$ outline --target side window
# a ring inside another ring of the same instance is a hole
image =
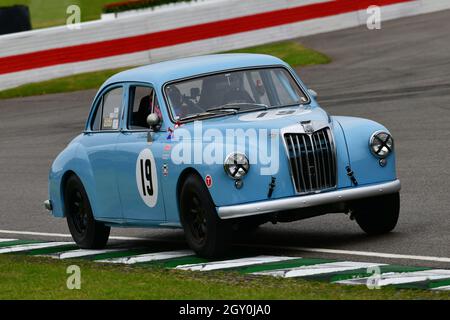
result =
[[[123,88],[121,87],[109,91],[103,96],[102,100],[103,104],[102,109],[102,117],[101,130],[117,130],[119,127],[119,118],[122,110]]]
[[[129,113],[128,120],[129,121],[128,128],[132,130],[148,129],[147,118],[150,113],[156,113],[161,119],[162,116],[156,94],[155,90],[153,88],[144,86],[131,86],[130,89]]]

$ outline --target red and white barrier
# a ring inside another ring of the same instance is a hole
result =
[[[84,72],[150,63],[173,58],[224,51],[366,24],[368,16],[366,9],[372,5],[380,5],[382,21],[441,10],[450,8],[450,1],[425,0],[247,0],[216,0],[177,10],[141,14],[131,17],[125,17],[112,20],[83,23],[80,29],[71,30],[64,26],[0,36],[0,89],[10,88],[26,83],[40,81]]]

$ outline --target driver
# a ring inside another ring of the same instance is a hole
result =
[[[175,116],[180,118],[184,116],[188,113],[187,106],[184,102],[184,100],[183,96],[180,91],[177,87],[173,85],[174,86],[168,86],[167,89],[167,95],[169,99],[170,103],[170,104],[175,115]]]
[[[250,95],[243,87],[243,79],[239,75],[235,73],[230,73],[232,74],[226,75],[228,83],[228,87],[224,96],[223,100],[223,104],[232,103],[254,103],[254,102]]]

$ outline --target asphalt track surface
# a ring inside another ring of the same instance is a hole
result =
[[[384,236],[370,237],[364,234],[355,223],[342,214],[333,214],[287,224],[264,225],[255,234],[235,240],[251,248],[235,247],[234,252],[241,250],[267,254],[273,253],[286,254],[289,250],[284,247],[306,247],[445,257],[450,257],[450,142],[450,10],[437,13],[401,19],[383,23],[381,30],[371,30],[361,27],[298,39],[306,45],[328,54],[333,60],[332,64],[302,68],[298,71],[304,81],[319,93],[319,101],[331,114],[358,116],[381,122],[391,130],[396,141],[398,175],[402,182],[400,222],[394,232]],[[95,90],[7,100],[0,100],[0,229],[68,234],[68,229],[64,220],[53,218],[42,207],[43,200],[47,199],[47,175],[51,162],[70,140],[82,130]],[[157,246],[161,243],[170,243],[182,249],[185,245],[182,231],[162,229],[113,229],[113,235],[147,238],[148,246]],[[405,259],[397,262],[403,264],[449,267],[449,262],[428,262]],[[323,256],[348,260],[347,255],[292,251],[301,256]],[[382,257],[359,257],[365,261],[393,261]],[[15,235],[14,237],[40,239],[34,235]],[[58,236],[52,240],[62,240]]]

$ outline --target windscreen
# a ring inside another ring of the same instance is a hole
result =
[[[234,109],[238,112],[245,112],[263,106],[269,108],[274,108],[305,103],[309,100],[286,69],[278,67],[279,68],[264,68],[235,71],[205,76],[169,84],[165,88],[165,93],[173,116],[177,119],[182,119],[188,117],[203,116],[218,110]]]

